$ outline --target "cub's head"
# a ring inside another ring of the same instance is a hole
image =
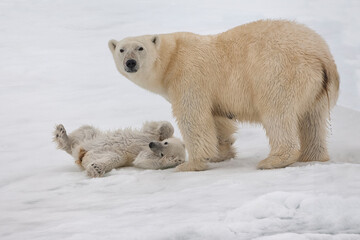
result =
[[[149,144],[149,148],[145,148],[144,150],[140,152],[134,161],[133,165],[140,168],[149,169],[164,169],[174,167],[184,162],[186,154],[185,151],[185,145],[179,139],[171,137],[162,141],[152,142]]]
[[[158,84],[153,82],[156,77],[157,72],[154,68],[155,63],[158,57],[158,51],[160,43],[160,39],[159,36],[144,35],[146,36],[132,37],[126,38],[122,40],[118,41],[114,40],[110,40],[108,44],[113,57],[117,68],[120,73],[138,85],[148,90],[155,91]]]
[[[184,143],[180,140],[176,138],[169,138],[162,141],[156,142],[151,142],[149,145],[150,150],[157,156],[158,156],[163,168],[173,167],[182,163],[185,161],[186,154],[185,151],[185,147]]]

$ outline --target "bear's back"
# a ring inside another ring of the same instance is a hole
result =
[[[240,48],[247,48],[247,51],[266,52],[267,54],[276,53],[281,53],[294,55],[294,53],[298,53],[312,55],[327,55],[322,57],[331,57],[329,49],[326,43],[321,36],[311,29],[303,25],[293,21],[279,20],[258,20],[260,21],[253,22],[235,27],[223,33],[216,35],[215,40],[218,46],[223,46],[223,50],[227,49],[229,53],[237,53],[233,47]]]

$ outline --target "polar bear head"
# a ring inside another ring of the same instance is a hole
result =
[[[185,159],[185,146],[182,142],[182,141],[178,139],[173,137],[174,138],[169,138],[162,141],[156,142],[150,142],[149,147],[155,154],[161,157],[174,158],[176,158],[182,161],[186,160]]]
[[[155,68],[160,64],[156,64],[159,59],[160,36],[156,35],[145,35],[143,36],[126,38],[120,41],[110,40],[108,44],[118,70],[121,74],[141,87],[154,92],[162,94],[162,87],[160,82],[159,71]]]
[[[147,169],[162,169],[174,167],[184,162],[186,157],[185,146],[182,141],[176,138],[172,137],[161,141],[155,141],[149,143],[149,148],[144,150],[145,151],[140,152],[133,163],[134,166]]]

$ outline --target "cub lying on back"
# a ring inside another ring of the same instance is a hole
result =
[[[83,126],[68,135],[63,125],[57,125],[54,134],[54,140],[57,144],[58,148],[65,151],[74,157],[76,163],[85,169],[89,177],[100,177],[115,168],[132,165],[142,168],[155,169],[163,169],[177,166],[185,161],[185,146],[181,141],[173,136],[174,130],[172,125],[168,122],[151,122],[145,123],[141,131],[128,129],[122,130],[110,131],[105,133],[91,126]]]

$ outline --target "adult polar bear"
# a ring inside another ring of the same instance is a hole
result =
[[[266,131],[271,148],[269,156],[258,164],[258,168],[265,169],[284,167],[298,161],[327,161],[329,157],[326,144],[327,122],[330,109],[336,104],[339,88],[339,78],[333,58],[325,41],[316,33],[310,29],[294,22],[276,20],[261,20],[236,27],[226,32],[215,35],[202,36],[191,33],[175,33],[150,36],[150,35],[126,38],[120,41],[110,40],[109,45],[119,72],[138,85],[163,96],[172,104],[172,108],[189,154],[189,161],[178,166],[178,170],[185,171],[203,170],[207,168],[206,160],[221,161],[234,156],[232,133],[236,132],[235,121],[261,123]]]

